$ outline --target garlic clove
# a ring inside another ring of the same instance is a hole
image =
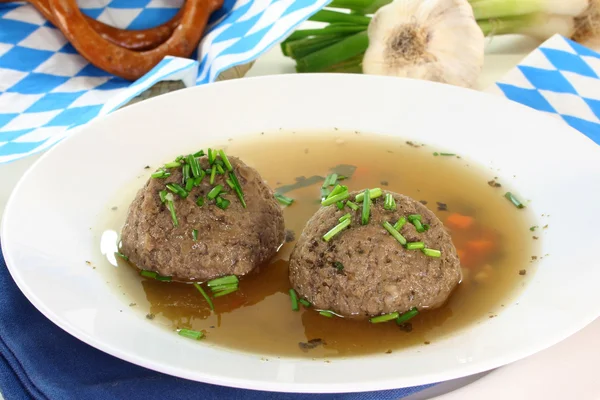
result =
[[[377,10],[368,28],[369,46],[363,58],[363,72],[367,74],[395,76],[434,81],[465,87],[474,87],[482,68],[484,53],[484,35],[474,19],[471,7],[467,0],[397,0]]]

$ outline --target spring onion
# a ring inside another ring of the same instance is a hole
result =
[[[182,170],[182,185],[185,185],[191,177],[191,168],[189,164],[184,164]]]
[[[219,174],[225,174],[225,170],[224,170],[223,166],[222,166],[218,164],[216,164],[217,168],[218,175]]]
[[[299,310],[298,301],[298,297],[296,292],[294,289],[290,289],[289,291],[291,302],[291,306],[293,311],[297,311]]]
[[[226,169],[229,171],[233,171],[233,168],[227,156],[223,150],[222,149],[218,151],[222,160],[225,165]]]
[[[165,203],[167,194],[167,192],[166,190],[162,190],[159,192],[159,196],[162,203]]]
[[[176,194],[182,198],[186,198],[188,196],[188,192],[182,187],[179,184],[175,183],[170,183],[166,185],[166,188],[171,192]]]
[[[164,168],[168,169],[177,168],[181,166],[181,163],[177,161],[173,161],[175,162],[170,162],[164,165]]]
[[[191,178],[187,180],[185,184],[185,189],[188,193],[193,189],[194,185],[194,179]]]
[[[400,231],[406,223],[407,221],[406,217],[400,217],[399,219],[393,227],[396,231],[400,232]]]
[[[507,192],[505,195],[506,198],[513,203],[514,206],[520,209],[524,208],[525,207],[511,192]]]
[[[337,261],[335,263],[334,261],[334,266],[338,271],[339,272],[343,271],[344,267],[344,266],[341,262]]]
[[[409,250],[425,249],[425,245],[424,242],[410,242],[406,244],[406,248]]]
[[[329,231],[323,236],[323,240],[327,242],[331,240],[334,236],[338,234],[346,228],[351,224],[351,219],[347,219],[341,222]]]
[[[336,185],[332,191],[327,195],[327,198],[330,198],[334,196],[342,193],[346,191],[348,191],[348,187],[344,185]]]
[[[396,319],[400,316],[398,312],[392,312],[394,313],[390,313],[382,315],[377,316],[370,319],[371,324],[372,323],[378,323],[385,322]]]
[[[210,308],[210,309],[214,311],[214,305],[212,301],[208,295],[201,286],[201,285],[197,283],[193,283],[194,287],[200,292],[207,302]]]
[[[194,241],[197,241],[198,239],[198,230],[194,229],[193,231],[192,229],[192,237]]]
[[[379,188],[371,188],[373,189],[368,189],[369,191],[369,195],[370,199],[374,199],[380,197],[383,193],[381,189]],[[366,190],[356,195],[355,201],[358,202],[362,202],[365,195]]]
[[[321,203],[322,206],[328,206],[336,203],[339,201],[347,199],[349,197],[349,193],[347,190],[332,196],[331,194],[324,200]]]
[[[342,201],[338,201],[336,204],[336,205],[339,210],[343,210],[344,208],[344,202]]]
[[[335,315],[333,313],[329,311],[323,310],[324,311],[319,311],[319,314],[325,317],[331,318]]]
[[[226,199],[219,197],[216,198],[216,206],[224,210],[228,208],[230,204],[230,201]]]
[[[294,201],[294,199],[288,197],[278,193],[276,193],[275,196],[276,199],[280,204],[288,206],[291,205]]]
[[[198,340],[204,337],[204,335],[201,331],[197,331],[188,329],[180,329],[178,332],[179,335],[188,338],[196,340]]]
[[[212,148],[208,148],[207,154],[208,156],[209,165],[213,165],[216,159],[216,155],[215,152],[217,151],[210,149]]]
[[[351,201],[347,200],[349,201],[346,201],[346,206],[347,206],[353,210],[355,211],[359,209],[359,206],[355,203]]]
[[[438,258],[441,257],[441,252],[440,250],[425,248],[422,249],[422,251],[426,256]]]
[[[198,206],[202,207],[204,204],[204,198],[201,196],[197,198],[196,203]]]
[[[419,314],[418,308],[414,307],[413,308],[406,312],[402,314],[395,320],[398,325],[402,324],[406,322],[414,317]]]
[[[390,211],[396,210],[396,203],[394,198],[392,194],[388,193],[385,196],[384,209]]]
[[[152,178],[166,178],[170,176],[171,174],[171,173],[163,169],[157,171],[152,174],[151,175]]]
[[[416,220],[421,221],[422,221],[422,216],[419,214],[412,214],[407,217],[408,221],[412,222],[411,223]]]
[[[206,174],[204,170],[200,170],[200,175],[193,180],[194,182],[194,186],[199,187],[201,183]]]
[[[141,270],[140,273],[141,276],[148,278],[156,279],[156,278],[158,275],[158,273],[154,271],[145,270]]]
[[[312,304],[307,300],[303,299],[299,299],[299,301],[304,307],[308,308],[312,306]]]
[[[229,284],[238,284],[239,282],[239,278],[235,275],[227,275],[229,276],[225,276],[211,280],[207,282],[207,286],[212,287],[210,288]]]
[[[190,166],[193,177],[199,177],[200,175],[201,168],[199,163],[197,159],[194,155],[189,155],[187,158],[187,164]]]
[[[201,150],[193,154],[195,158],[196,157],[201,157],[205,155],[204,150]]]
[[[242,188],[234,172],[230,172],[228,176],[229,176],[229,179],[233,182],[234,186],[234,191],[235,191],[238,198],[242,204],[243,208],[247,207],[244,196]]]
[[[219,184],[220,185],[215,186],[207,195],[208,200],[212,200],[216,198],[222,190],[223,188],[223,186]]]
[[[351,219],[351,215],[350,213],[346,213],[346,214],[341,217],[340,217],[338,221],[341,222],[342,222],[347,219]]]
[[[176,228],[178,225],[178,221],[175,210],[174,202],[171,200],[167,200],[166,203],[168,209],[169,209],[173,224]]]
[[[237,286],[233,288],[228,289],[220,291],[219,291],[213,294],[214,297],[220,297],[234,292],[238,290]]]
[[[402,245],[406,245],[408,243],[407,242],[406,238],[395,229],[394,228],[390,223],[386,221],[382,224],[385,229]]]
[[[212,185],[215,183],[216,172],[217,172],[216,166],[217,165],[213,164],[211,170],[209,183]]]
[[[120,252],[116,252],[115,254],[121,258],[127,261],[129,261],[129,257],[124,254]]]
[[[333,186],[336,184],[338,177],[339,176],[335,173],[331,173],[333,174],[328,175],[325,179],[322,186],[323,188],[327,188],[329,186]]]
[[[361,217],[361,224],[364,225],[368,224],[370,215],[370,203],[371,205],[370,196],[370,190],[366,189],[363,196],[363,201]]]

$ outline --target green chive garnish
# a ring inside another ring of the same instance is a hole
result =
[[[421,221],[422,221],[422,216],[419,214],[413,214],[408,216],[408,219],[411,223],[416,220]]]
[[[195,153],[194,152],[194,157],[201,157],[205,155],[204,151],[202,150],[199,151]]]
[[[319,314],[325,317],[331,318],[335,315],[332,312],[328,311],[319,311]]]
[[[204,198],[201,196],[197,198],[196,203],[198,206],[202,207],[204,204]]]
[[[216,199],[218,200],[216,204],[217,206],[218,207],[224,210],[228,208],[230,204],[230,201],[226,199],[219,197]]]
[[[343,185],[336,185],[332,191],[328,194],[326,198],[328,199],[332,197],[342,193],[348,191],[348,187]]]
[[[222,190],[223,188],[223,186],[219,184],[220,185],[215,186],[207,195],[208,200],[212,200],[216,198]]]
[[[336,205],[339,210],[343,210],[344,206],[344,202],[342,201],[338,201],[336,204]]]
[[[378,323],[385,322],[396,319],[399,317],[399,313],[395,312],[392,313],[386,314],[374,317],[370,319],[371,324],[372,323]]]
[[[160,199],[163,204],[166,200],[167,192],[166,190],[161,190],[159,193]]]
[[[320,197],[322,200],[326,198],[330,195],[330,193],[329,189],[322,187],[320,190]]]
[[[156,280],[166,282],[170,282],[172,281],[172,277],[168,276],[157,275],[155,278]]]
[[[399,325],[411,319],[417,315],[419,314],[418,308],[414,307],[413,308],[406,312],[402,314],[396,319],[396,323]]]
[[[141,270],[140,273],[141,276],[148,278],[157,279],[155,278],[159,275],[156,272],[152,271],[145,270]]]
[[[194,229],[193,231],[192,229],[192,236],[194,241],[197,241],[198,237],[198,230]]]
[[[170,200],[167,200],[166,204],[168,209],[169,209],[173,223],[173,224],[176,228],[178,226],[178,222],[175,210],[174,202]]]
[[[406,223],[407,221],[406,217],[400,217],[398,221],[394,224],[393,228],[399,232]]]
[[[396,210],[396,203],[394,198],[392,194],[388,193],[385,196],[384,209],[389,211]]]
[[[170,162],[164,165],[164,168],[170,169],[173,168],[177,168],[181,166],[181,163],[177,161],[173,161],[175,162]]]
[[[210,309],[214,311],[214,306],[212,301],[208,295],[201,286],[201,285],[197,283],[193,283],[194,287],[199,291],[206,300],[209,305]]]
[[[322,206],[328,206],[336,203],[339,201],[347,199],[349,197],[349,193],[347,190],[338,194],[331,196],[331,194],[324,200],[321,203]]]
[[[296,292],[294,289],[290,289],[289,292],[290,293],[291,305],[293,311],[297,311],[299,310],[298,301],[298,297]]]
[[[342,222],[347,219],[351,219],[351,215],[352,214],[348,213],[339,218],[339,222]]]
[[[162,169],[155,172],[150,176],[153,178],[166,178],[170,176],[171,174],[171,173]]]
[[[351,224],[351,219],[347,219],[341,222],[329,231],[323,236],[323,239],[327,242],[336,235],[338,234],[346,228]]]
[[[505,197],[513,203],[516,207],[521,209],[525,207],[511,192],[507,192],[505,195]]]
[[[329,186],[334,186],[336,183],[338,179],[338,175],[336,173],[332,173],[327,176],[322,186],[324,188],[328,187]]]
[[[337,270],[341,272],[342,270],[343,272],[344,267],[342,263],[338,261],[336,261],[335,263],[334,261],[334,266]]]
[[[363,200],[361,219],[361,224],[364,225],[368,224],[370,215],[370,191],[371,190],[367,189],[364,191]]]
[[[224,291],[232,289],[237,289],[239,285],[238,283],[231,283],[229,284],[224,284],[216,286],[212,286],[211,289],[213,293]]]
[[[299,299],[299,302],[304,306],[307,308],[311,307],[312,304],[308,301],[304,299]]]
[[[224,169],[221,165],[217,164],[216,163],[217,168],[217,172],[220,174],[225,174],[225,170]]]
[[[233,171],[233,168],[224,151],[225,150],[220,150],[219,152],[220,156],[224,163],[228,171]]]
[[[234,185],[234,190],[243,207],[246,208],[247,206],[244,197],[243,191],[241,186],[234,172],[230,172],[229,174],[229,178],[230,178]]]
[[[204,170],[200,170],[200,174],[198,177],[194,178],[194,186],[200,186],[201,183],[206,174]]]
[[[185,184],[185,189],[188,193],[189,192],[193,189],[194,185],[194,179],[188,179]]]
[[[420,233],[425,232],[425,228],[419,220],[418,220],[411,221],[415,227],[416,231]]]
[[[127,261],[129,261],[129,260],[128,256],[127,256],[120,252],[116,252],[116,255]]]
[[[346,207],[347,206],[353,210],[355,211],[359,209],[359,206],[353,202],[348,200],[346,203]]]
[[[175,162],[179,162],[185,158],[183,157],[185,156],[181,155],[177,157],[176,156]]]
[[[216,167],[217,166],[213,164],[212,169],[211,167],[211,172],[210,179],[209,183],[212,185],[214,184],[217,170]]]
[[[411,242],[406,244],[406,248],[409,250],[424,249],[425,247],[424,242]]]
[[[179,335],[188,338],[196,340],[202,339],[204,335],[202,332],[188,329],[180,329],[178,332]]]
[[[227,275],[229,276],[225,276],[208,281],[207,284],[210,287],[219,286],[229,284],[238,284],[239,280],[237,276],[233,275]]]
[[[441,257],[441,252],[440,250],[425,248],[423,248],[422,251],[426,256],[438,258]]]
[[[170,191],[178,195],[183,198],[186,198],[188,194],[185,189],[178,184],[176,183],[168,183],[167,185],[166,183],[166,188]]]
[[[428,224],[423,224],[423,227],[425,231],[428,231],[430,229],[430,225]]]
[[[381,189],[379,188],[371,188],[373,189],[369,189],[369,195],[370,199],[374,199],[380,197],[383,193]],[[366,190],[356,195],[355,201],[358,202],[362,202],[365,195]]]
[[[528,229],[533,232],[534,231],[540,226],[533,226]]]
[[[402,245],[406,245],[408,243],[407,242],[406,238],[395,229],[394,228],[390,223],[386,221],[386,222],[383,223],[383,227]]]
[[[210,147],[208,150],[208,160],[210,165],[213,165],[215,161],[216,157],[215,151],[213,151]]]
[[[200,175],[201,168],[198,161],[194,155],[188,155],[187,159],[187,163],[190,166],[192,175],[195,177],[201,176]]]
[[[276,193],[275,196],[276,199],[280,204],[288,206],[292,204],[294,200],[295,199],[290,198],[278,193]]]
[[[227,295],[234,292],[238,290],[238,288],[236,287],[234,288],[233,288],[221,291],[218,292],[213,294],[214,297],[220,297],[226,295]]]
[[[189,164],[184,164],[182,170],[182,185],[185,185],[187,182],[191,177],[191,168]]]

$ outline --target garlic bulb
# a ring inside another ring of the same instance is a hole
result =
[[[368,28],[369,46],[363,58],[363,72],[367,74],[396,76],[435,81],[465,87],[473,87],[482,69],[484,54],[484,36],[474,18],[471,6],[467,0],[397,0],[377,10]]]

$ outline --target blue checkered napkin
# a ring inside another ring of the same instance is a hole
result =
[[[146,75],[133,84],[99,70],[77,54],[61,33],[43,18],[32,6],[22,3],[0,3],[0,163],[8,162],[46,149],[70,134],[72,128],[86,123],[97,116],[111,112],[159,81],[183,79],[187,86],[212,82],[223,70],[255,59],[281,40],[311,15],[327,4],[331,0],[225,0],[224,6],[211,17],[209,30],[192,59],[168,58]],[[141,29],[155,26],[173,18],[183,0],[78,0],[83,13],[112,25],[129,29]]]
[[[503,95],[510,99],[562,119],[600,145],[600,54],[559,35],[555,35],[530,54],[515,68],[486,91]]]

